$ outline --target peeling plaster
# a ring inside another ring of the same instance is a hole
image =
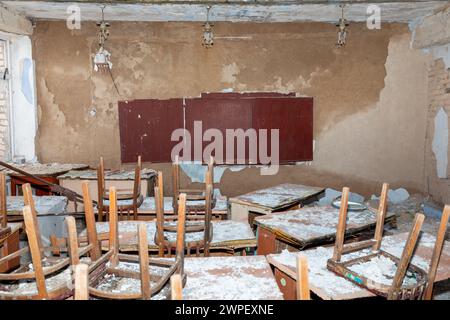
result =
[[[228,83],[235,83],[237,79],[236,76],[239,74],[240,70],[238,65],[234,62],[231,64],[230,64],[223,66],[221,74],[221,82]]]
[[[432,145],[432,149],[436,159],[437,175],[440,178],[447,178],[448,154],[448,138],[449,134],[448,127],[448,116],[444,109],[441,107],[437,113],[435,117],[434,122],[435,127],[433,140]]]
[[[442,58],[446,67],[446,68],[450,68],[450,44],[448,44],[448,45],[430,48],[428,49],[424,49],[424,52],[430,52],[436,60],[440,58]]]

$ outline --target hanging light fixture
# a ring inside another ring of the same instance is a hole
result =
[[[214,37],[213,33],[212,28],[214,25],[209,22],[209,17],[211,6],[207,6],[207,19],[205,23],[203,25],[203,38],[202,45],[207,49],[212,47],[214,43]]]
[[[336,25],[338,28],[338,39],[336,45],[340,47],[342,47],[346,45],[347,35],[348,32],[347,27],[350,25],[344,17],[344,8],[345,4],[341,4],[340,6],[342,10],[342,14],[338,24]]]
[[[109,30],[110,24],[104,20],[104,10],[107,6],[102,6],[102,20],[96,24],[99,28],[98,35],[98,45],[99,47],[94,57],[94,71],[98,71],[102,69],[112,69],[112,64],[110,60],[111,55],[104,47],[106,41],[110,35]]]

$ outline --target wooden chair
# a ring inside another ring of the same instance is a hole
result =
[[[141,172],[142,168],[141,159],[139,155],[137,164],[135,168],[134,183],[132,190],[126,189],[117,189],[118,209],[119,215],[123,221],[124,215],[126,215],[128,221],[132,215],[134,220],[138,220],[138,208],[142,205],[144,198],[141,194]],[[109,194],[105,190],[105,174],[103,158],[101,156],[97,174],[98,198],[98,203],[97,207],[98,211],[98,220],[103,222],[103,215],[109,211]]]
[[[0,172],[0,248],[2,247],[4,242],[8,238],[11,233],[11,228],[8,226],[7,221],[8,221],[7,216],[7,203],[6,180],[6,175],[4,172]]]
[[[178,273],[184,276],[184,244],[185,212],[185,195],[180,195],[180,201],[178,215],[176,249],[175,261],[164,261],[160,259],[150,259],[148,253],[148,240],[146,226],[144,223],[138,225],[139,252],[138,256],[119,253],[119,242],[117,194],[115,188],[111,187],[109,193],[110,200],[109,235],[109,250],[104,256],[109,258],[109,265],[92,277],[90,269],[89,291],[89,295],[95,297],[105,299],[149,299],[163,288],[168,283],[170,278],[173,274]],[[127,292],[114,292],[101,289],[98,285],[105,276],[115,275],[119,277],[135,279],[140,279],[141,289],[139,293]],[[92,202],[89,196],[88,184],[84,185],[85,208],[89,208],[90,222],[95,224],[93,213]],[[139,272],[120,269],[120,262],[139,264]],[[162,276],[150,273],[150,266],[156,266],[167,270]],[[157,283],[153,286],[150,286],[150,280]]]
[[[419,235],[424,218],[424,214],[416,214],[413,224],[400,259],[380,249],[382,240],[384,221],[386,210],[388,184],[383,184],[383,188],[380,201],[374,238],[359,242],[344,245],[345,234],[347,215],[347,209],[349,194],[349,188],[343,188],[340,210],[333,256],[327,262],[328,269],[334,272],[338,275],[376,294],[387,298],[391,300],[416,299],[421,299],[422,295],[427,284],[428,278],[426,272],[420,268],[415,266],[410,263]],[[354,265],[367,262],[375,258],[380,258],[382,257],[388,259],[394,262],[397,267],[391,286],[369,279],[364,275],[354,271],[350,268]],[[371,248],[370,254],[363,254],[350,260],[342,261],[342,255]],[[402,286],[407,271],[415,275],[417,281],[414,285]]]
[[[66,223],[68,234],[68,240],[71,251],[71,257],[59,257],[45,256],[45,252],[51,248],[44,248],[41,241],[41,237],[30,184],[24,184],[23,187],[24,200],[25,206],[23,210],[24,223],[29,245],[0,259],[0,266],[5,263],[22,255],[27,252],[31,252],[32,267],[28,264],[20,267],[12,272],[6,273],[0,273],[0,300],[50,299],[63,299],[71,296],[73,291],[71,271],[71,265],[74,266],[74,261],[79,261],[79,257],[89,254],[91,260],[95,265],[95,243],[89,242],[87,246],[79,248],[77,244],[77,239],[75,221],[74,217],[66,217]]]
[[[210,245],[213,234],[213,226],[211,221],[212,217],[212,206],[213,190],[211,184],[207,184],[204,197],[205,199],[205,213],[203,221],[199,220],[188,221],[186,224],[185,232],[188,238],[186,241],[186,246],[188,257],[191,253],[191,250],[195,250],[196,256],[200,256],[200,250],[203,250],[204,256],[209,256]],[[170,256],[173,249],[176,245],[173,234],[176,230],[176,228],[173,224],[173,222],[168,222],[168,220],[173,220],[174,218],[167,219],[164,213],[164,200],[163,189],[164,191],[162,172],[158,172],[157,185],[154,189],[156,212],[157,219],[156,224],[155,242],[159,247],[159,255],[164,256],[165,251]],[[174,201],[180,201],[174,199]]]
[[[177,212],[177,206],[179,195],[184,192],[187,196],[186,211],[188,215],[188,220],[195,219],[197,214],[204,214],[206,209],[206,186],[211,185],[213,193],[213,196],[211,204],[211,208],[215,208],[216,200],[214,197],[214,158],[210,156],[210,160],[208,164],[206,173],[205,178],[204,188],[200,189],[182,189],[180,186],[180,165],[177,156],[172,165],[172,173],[173,195],[173,202],[174,212]]]
[[[308,273],[308,264],[306,256],[300,254],[297,258],[297,280],[296,284],[297,300],[310,300],[309,276]]]

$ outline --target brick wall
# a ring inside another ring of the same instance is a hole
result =
[[[426,168],[425,174],[426,184],[428,191],[432,196],[434,200],[444,203],[450,204],[450,166],[447,166],[447,178],[439,178],[437,175],[436,157],[432,149],[432,145],[435,131],[434,122],[436,115],[442,107],[449,117],[449,125],[450,123],[450,70],[445,64],[443,59],[439,58],[432,61],[429,67],[428,96],[429,103],[428,108],[426,146],[425,164]],[[448,157],[450,165],[450,151]]]
[[[10,141],[9,134],[9,118],[8,114],[9,110],[9,82],[0,79],[0,159],[4,159],[9,160],[10,156],[10,149],[9,145]],[[7,66],[7,49],[6,42],[0,39],[0,76],[2,76],[4,70]]]

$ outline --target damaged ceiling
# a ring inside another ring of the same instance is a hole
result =
[[[339,6],[340,1],[308,0],[299,1],[285,0],[257,1],[226,1],[222,0],[210,1],[169,0],[165,1],[146,0],[134,1],[89,1],[84,0],[72,1],[0,1],[5,6],[29,18],[47,20],[65,20],[69,16],[68,9],[70,5],[78,5],[81,12],[81,21],[96,21],[100,19],[102,6],[106,4],[105,19],[112,21],[204,21],[206,17],[206,6],[212,4],[210,19],[214,21],[245,22],[290,22],[313,21],[334,23],[339,20],[341,13]],[[364,22],[370,14],[367,13],[367,9],[370,4],[378,4],[381,9],[381,22],[408,22],[431,14],[449,6],[450,1],[431,1],[373,0],[369,2],[362,0],[345,1],[345,17],[350,21]]]

